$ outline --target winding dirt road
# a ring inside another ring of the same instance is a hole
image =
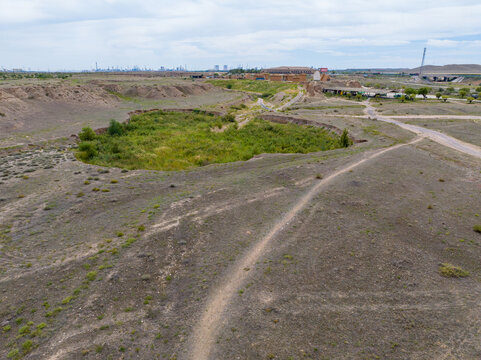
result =
[[[207,360],[209,359],[219,331],[222,325],[226,323],[229,317],[227,311],[232,298],[248,279],[249,273],[244,270],[246,268],[254,268],[257,261],[265,254],[267,249],[274,238],[289,225],[289,224],[308,204],[323,188],[331,183],[338,177],[363,164],[384,154],[395,150],[405,146],[414,144],[423,138],[418,138],[406,144],[401,144],[380,150],[370,154],[363,159],[346,166],[326,177],[311,188],[273,227],[268,234],[254,245],[232,268],[219,284],[212,292],[208,299],[203,313],[194,331],[190,341],[189,352],[186,358],[194,360]]]
[[[481,148],[477,146],[463,142],[455,138],[434,130],[428,129],[414,125],[401,122],[396,120],[392,117],[387,117],[376,112],[375,108],[370,105],[369,100],[364,102],[365,107],[365,113],[373,119],[393,124],[410,131],[422,137],[428,138],[440,144],[481,159]]]

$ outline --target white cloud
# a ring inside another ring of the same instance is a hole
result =
[[[285,0],[246,1],[232,0],[179,0],[175,2],[162,0],[0,0],[0,45],[3,50],[0,66],[15,67],[21,66],[60,68],[88,68],[97,60],[105,64],[132,65],[140,62],[150,66],[185,64],[203,67],[217,63],[237,63],[279,64],[285,62],[310,62],[315,66],[320,54],[341,66],[347,57],[351,67],[364,62],[370,57],[374,66],[400,66],[403,61],[409,66],[426,41],[429,47],[446,49],[451,52],[442,54],[442,59],[459,59],[463,54],[472,57],[461,62],[481,62],[479,18],[481,18],[481,4],[477,1],[459,0],[455,2],[444,0],[429,0],[396,2],[381,0],[362,1],[358,0],[307,0],[294,2]],[[395,57],[388,52],[399,49]],[[397,64],[387,63],[392,58]]]

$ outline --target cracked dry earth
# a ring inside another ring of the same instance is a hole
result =
[[[481,235],[472,228],[481,222],[481,161],[386,123],[380,125],[387,138],[377,135],[351,148],[303,155],[262,155],[245,162],[215,165],[179,172],[108,169],[76,162],[69,147],[54,146],[2,153],[0,168],[0,304],[1,340],[0,355],[4,358],[18,348],[17,358],[36,359],[477,359],[481,357],[481,262]],[[468,278],[447,278],[439,275],[440,263],[451,263],[470,272]],[[386,146],[386,139],[404,139],[398,145]],[[361,126],[368,119],[354,119]]]

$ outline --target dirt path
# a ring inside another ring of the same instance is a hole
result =
[[[298,93],[295,97],[285,104],[281,106],[276,110],[278,111],[282,111],[282,110],[291,106],[299,101],[303,98],[304,94],[302,87],[299,86],[298,88],[299,92]]]
[[[365,111],[367,115],[377,120],[387,122],[393,124],[410,131],[420,136],[428,138],[440,144],[473,156],[481,159],[481,148],[477,146],[463,142],[457,139],[437,131],[397,121],[391,117],[381,115],[376,111],[374,107],[370,105],[369,100],[364,102],[366,107]]]
[[[311,188],[273,227],[268,234],[255,245],[239,260],[216,288],[212,292],[208,299],[203,313],[194,331],[190,341],[189,352],[186,358],[194,360],[208,360],[210,355],[218,334],[218,330],[227,322],[228,318],[226,311],[233,296],[242,286],[250,274],[243,269],[254,267],[256,262],[264,255],[270,243],[276,236],[280,232],[297,216],[320,191],[324,187],[333,182],[336,178],[365,163],[386,153],[405,146],[413,144],[421,140],[421,138],[417,138],[406,144],[401,144],[388,148],[376,151],[363,159],[346,166],[323,179]]]

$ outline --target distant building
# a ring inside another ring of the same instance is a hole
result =
[[[220,67],[219,65],[214,65],[214,71],[219,71]]]
[[[313,75],[313,80],[315,81],[319,81],[321,80],[321,76],[319,71],[315,71]]]
[[[228,65],[224,65],[223,68],[224,71],[228,71]]]
[[[311,75],[314,74],[315,70],[314,69],[309,67],[289,66],[280,66],[282,67],[277,67],[265,69],[262,70],[265,72],[271,74],[307,74]]]

